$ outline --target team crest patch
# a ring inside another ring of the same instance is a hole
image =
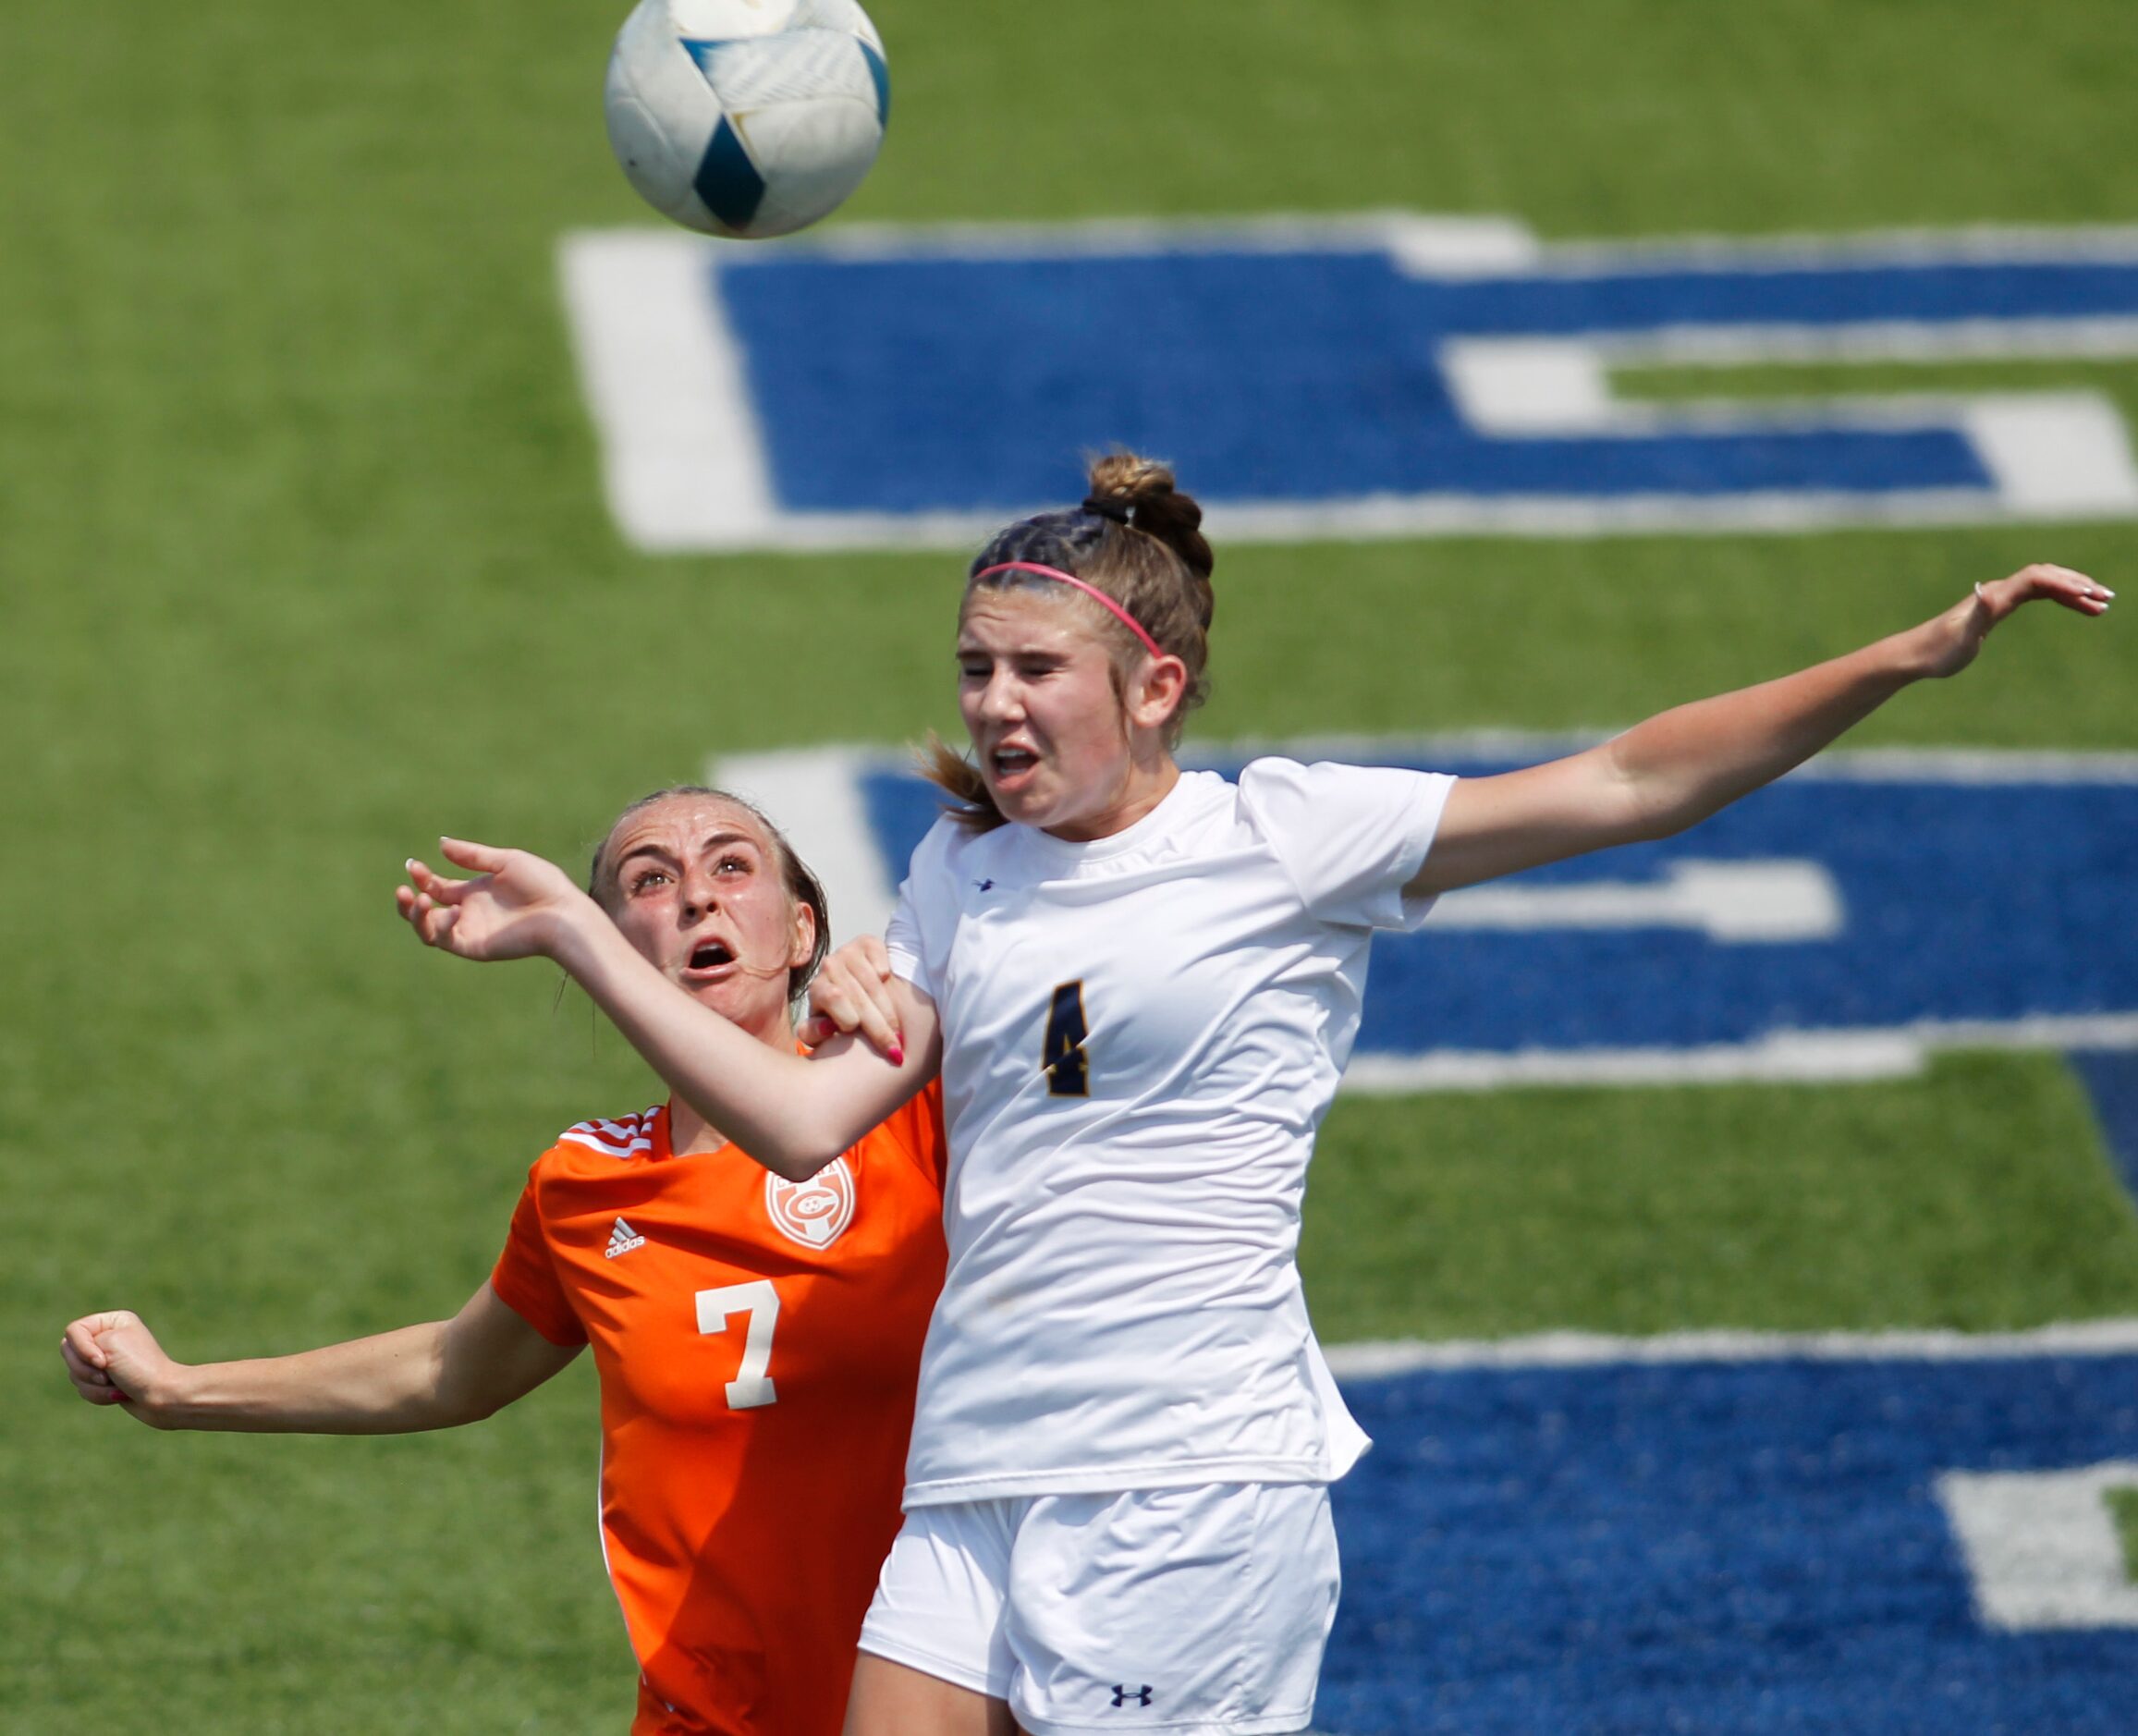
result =
[[[769,1173],[765,1180],[765,1203],[774,1225],[789,1239],[813,1250],[831,1246],[851,1223],[856,1206],[856,1188],[851,1171],[842,1156],[808,1180],[798,1183]]]

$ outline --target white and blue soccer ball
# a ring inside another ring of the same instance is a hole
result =
[[[641,0],[617,36],[607,74],[605,112],[611,146],[633,187],[654,208],[688,227],[721,236],[759,238],[793,232],[827,215],[856,189],[878,153],[889,109],[889,83],[881,38],[857,0]]]

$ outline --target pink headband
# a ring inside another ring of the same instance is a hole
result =
[[[1079,578],[1053,567],[1025,561],[1011,561],[990,567],[974,575],[975,581],[1007,571],[1020,571],[1046,578],[1067,584],[1096,600],[1129,628],[1155,657],[1168,655],[1147,630],[1118,603],[1100,590]]]

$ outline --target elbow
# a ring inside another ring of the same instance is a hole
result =
[[[1701,790],[1649,781],[1635,781],[1623,788],[1612,841],[1616,844],[1659,842],[1683,834],[1716,812],[1725,802],[1706,798]]]
[[[800,1113],[737,1135],[737,1142],[758,1164],[790,1182],[806,1181],[845,1155],[874,1123],[852,1124],[853,1116],[830,1104],[811,1104]]]
[[[758,1166],[789,1182],[809,1180],[844,1152],[845,1145],[832,1146],[815,1129],[776,1124],[734,1128],[731,1123],[726,1132],[735,1146]]]
[[[430,1432],[485,1422],[522,1395],[517,1390],[505,1390],[470,1380],[461,1386],[437,1391],[405,1419],[409,1432]]]
[[[1705,815],[1675,809],[1636,814],[1627,825],[1619,842],[1627,844],[1658,842],[1680,836]]]
[[[844,1154],[853,1142],[842,1130],[808,1112],[771,1116],[739,1126],[733,1119],[690,1098],[692,1109],[709,1125],[721,1128],[734,1143],[761,1167],[789,1181],[805,1181]]]
[[[803,1182],[812,1178],[842,1155],[851,1143],[828,1134],[784,1142],[769,1156],[751,1150],[751,1155],[764,1168],[789,1182]]]

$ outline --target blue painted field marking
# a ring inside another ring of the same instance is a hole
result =
[[[748,356],[780,499],[799,510],[884,512],[1013,507],[1073,493],[1077,430],[1172,457],[1199,491],[1220,502],[1439,495],[1596,497],[1789,491],[1988,490],[1990,478],[1966,440],[1951,428],[1505,440],[1479,435],[1459,412],[1436,358],[1448,339],[1508,332],[1613,330],[1698,317],[1706,323],[1819,313],[1818,289],[1849,287],[1825,273],[1813,278],[1616,275],[1534,285],[1515,277],[1438,285],[1405,275],[1385,251],[1167,253],[1080,260],[771,259],[723,267],[720,292]],[[1887,319],[1974,302],[1927,273],[1878,273]],[[2062,312],[2077,286],[2059,272],[1982,284],[1985,306],[2002,291],[2018,315]],[[1135,334],[1134,366],[1092,365],[1121,333]],[[2129,312],[2138,312],[2138,272],[2108,270]]]
[[[1377,1445],[1335,1493],[1346,1584],[1317,1713],[1319,1727],[1354,1736],[1580,1730],[1596,1736],[1694,1730],[1711,1736],[1817,1730],[1872,1736],[1949,1729],[2110,1736],[2128,1731],[2138,1629],[2006,1633],[1986,1626],[1975,1607],[1968,1565],[1936,1489],[1948,1472],[2066,1472],[2138,1455],[2138,1356],[2122,1354],[1970,1360],[1769,1361],[1448,1369],[1346,1384],[1347,1397]]]
[[[1228,537],[1524,531],[2138,515],[2138,476],[2120,417],[2099,394],[1998,394],[1791,406],[1638,407],[1611,399],[1607,363],[2138,353],[2138,231],[2083,230],[1768,242],[1544,248],[1512,224],[1391,217],[1261,224],[835,231],[794,244],[716,250],[672,237],[661,264],[642,237],[573,237],[565,251],[568,290],[620,518],[650,547],[970,542],[990,520],[1077,493],[1081,451],[1116,441],[1174,458]],[[717,473],[740,439],[751,482],[743,489]],[[715,396],[727,450],[717,449],[702,401]],[[711,501],[688,497],[692,463]]]

